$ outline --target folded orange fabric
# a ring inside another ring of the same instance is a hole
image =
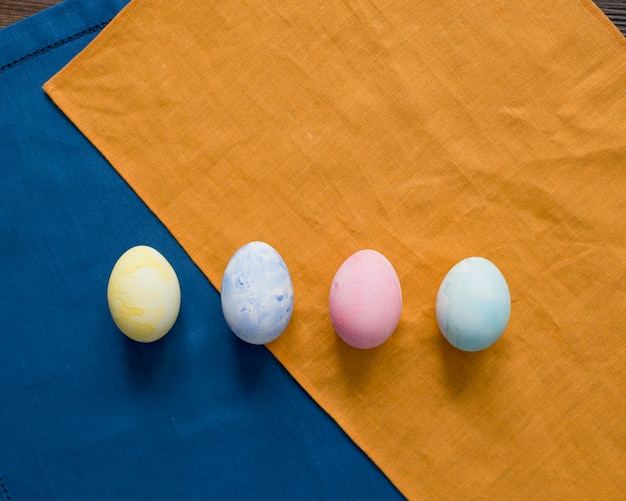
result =
[[[281,253],[292,273],[297,304],[288,330],[268,348],[410,499],[617,498],[625,493],[626,240],[626,41],[591,2],[571,0],[517,2],[479,0],[465,7],[454,1],[355,2],[134,0],[87,49],[44,86],[48,94],[99,149],[171,231],[217,288],[232,252],[250,240],[265,240]],[[358,351],[337,338],[328,317],[327,302],[332,276],[346,257],[363,247],[379,250],[394,264],[403,286],[404,309],[398,330],[378,349]],[[449,346],[437,329],[433,303],[442,278],[457,261],[476,254],[492,260],[504,273],[512,293],[512,318],[502,339],[482,353],[463,353]]]

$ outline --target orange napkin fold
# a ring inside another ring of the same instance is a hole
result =
[[[453,0],[373,2],[134,0],[84,52],[45,85],[46,92],[107,158],[176,237],[216,287],[234,250],[250,240],[265,240],[277,249],[290,267],[297,301],[290,328],[268,348],[408,498],[418,499],[619,498],[625,487],[626,225],[626,41],[589,0],[521,1],[479,0],[466,7]],[[381,251],[395,266],[403,287],[404,307],[400,325],[388,342],[376,349],[361,351],[348,347],[334,335],[326,303],[332,277],[345,258],[364,247]],[[476,254],[492,260],[506,276],[512,295],[512,318],[502,339],[486,351],[472,354],[454,350],[439,333],[434,312],[435,294],[445,274],[459,260]]]

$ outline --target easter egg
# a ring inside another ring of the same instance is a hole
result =
[[[458,349],[471,352],[482,350],[492,345],[501,337],[509,321],[511,310],[510,292],[506,281],[500,270],[490,261],[481,257],[469,257],[456,264],[447,274],[440,285],[436,299],[436,316],[439,327],[445,338]]]
[[[241,339],[252,344],[264,344],[275,340],[286,328],[292,316],[294,301],[294,295],[291,277],[287,267],[279,253],[266,242],[254,241],[243,246],[232,256],[224,272],[221,287],[221,305],[226,322],[233,333]]]
[[[117,261],[110,275],[107,291],[108,304],[114,322],[125,335],[133,340],[146,343],[158,340],[170,331],[179,314],[181,297],[180,286],[176,273],[168,261],[158,251],[151,247],[140,245],[127,250]]]
[[[399,322],[402,308],[402,295],[400,282],[393,266],[382,254],[374,250],[366,249],[355,253],[346,259],[337,271],[332,281],[328,302],[331,321],[336,332],[346,343],[356,348],[365,349],[377,347],[387,340],[395,330]]]

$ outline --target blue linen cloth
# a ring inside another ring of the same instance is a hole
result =
[[[244,344],[229,331],[221,312],[219,295],[170,234],[114,170],[44,94],[40,86],[88,44],[124,5],[126,0],[70,0],[0,31],[0,472],[0,500],[71,499],[392,499],[402,497],[386,478],[314,401],[304,392],[265,347]],[[146,346],[127,339],[115,326],[107,308],[106,287],[113,264],[125,250],[140,243],[156,247],[170,262],[178,274],[182,292],[181,313],[172,331],[158,342]]]

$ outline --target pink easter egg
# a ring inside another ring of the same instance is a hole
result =
[[[372,348],[380,345],[390,337],[399,323],[402,306],[402,293],[399,279],[391,263],[379,252],[367,249],[359,251],[347,258],[337,271],[331,286],[329,298],[329,310],[332,323],[336,332],[345,342],[354,347],[364,349]]]

